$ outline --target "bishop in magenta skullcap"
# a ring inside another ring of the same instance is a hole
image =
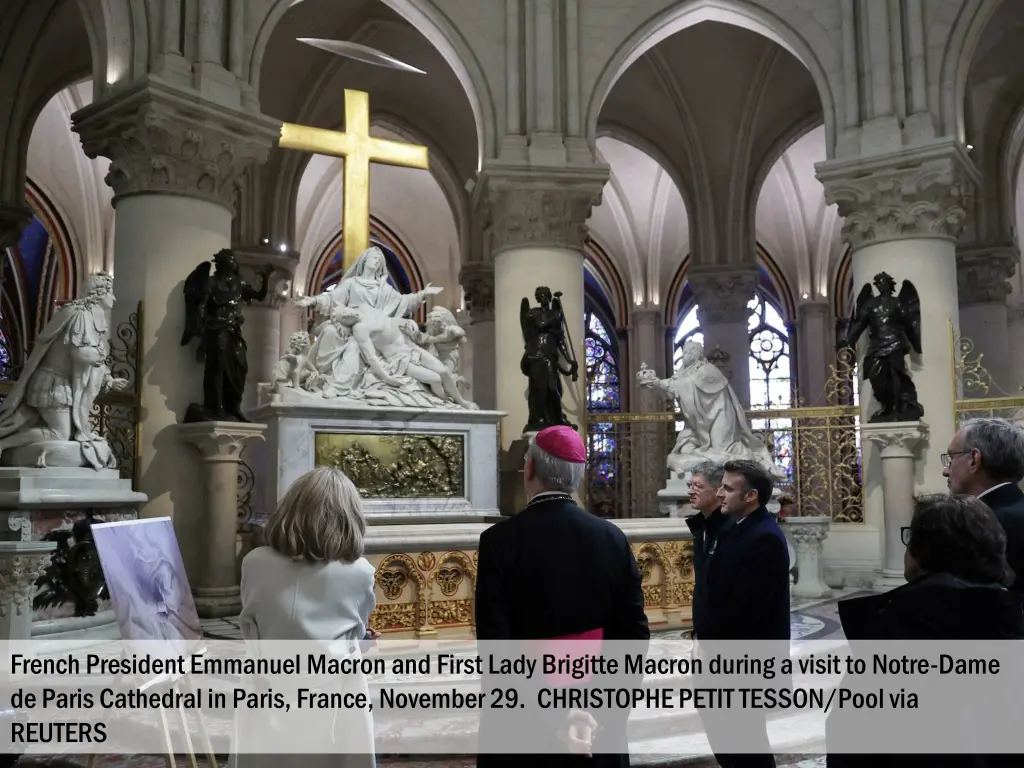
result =
[[[535,437],[535,444],[549,454],[565,461],[576,463],[586,463],[586,450],[584,442],[577,431],[567,426],[552,426],[538,432]]]

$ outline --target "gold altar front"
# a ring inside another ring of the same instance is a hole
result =
[[[474,596],[478,560],[476,548],[464,548],[456,551],[411,551],[367,556],[376,569],[376,590],[377,606],[370,619],[370,626],[391,638],[458,637],[471,636],[474,632]],[[694,579],[692,539],[681,537],[677,540],[632,542],[632,548],[640,568],[647,616],[652,629],[687,628],[691,626]],[[558,585],[536,584],[536,590],[557,589]]]

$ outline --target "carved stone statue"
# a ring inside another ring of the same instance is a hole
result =
[[[883,272],[875,276],[873,281],[879,292],[877,296],[873,295],[871,285],[866,283],[859,293],[846,334],[837,345],[837,349],[848,347],[853,348],[862,334],[867,330],[869,340],[868,347],[861,362],[861,372],[871,383],[873,396],[882,407],[869,418],[869,423],[915,421],[923,417],[924,409],[917,399],[917,393],[904,358],[911,350],[921,355],[921,334],[920,299],[915,287],[910,281],[905,280],[898,296],[894,296],[896,284],[891,276]]]
[[[274,368],[272,384],[276,392],[280,393],[282,387],[288,387],[299,390],[304,380],[317,375],[317,371],[310,360],[309,356],[311,345],[308,333],[304,331],[299,331],[292,334],[289,340],[288,351],[278,362]]]
[[[578,365],[568,335],[559,292],[553,294],[547,286],[536,288],[535,298],[540,306],[531,309],[528,298],[524,297],[521,302],[520,319],[525,348],[521,361],[521,371],[528,380],[529,417],[523,432],[536,432],[551,426],[564,425],[576,427],[569,422],[562,407],[563,386],[561,376],[570,376],[574,383],[578,378]]]
[[[689,341],[683,345],[680,368],[668,379],[659,379],[653,370],[643,364],[636,377],[640,386],[660,388],[678,402],[683,427],[668,458],[668,468],[675,478],[683,478],[695,464],[708,460],[722,462],[739,459],[756,460],[778,479],[784,477],[764,443],[751,429],[742,406],[723,372],[706,358],[701,343]]]
[[[437,306],[429,313],[426,333],[409,317],[427,298],[443,290],[430,285],[415,294],[402,295],[389,282],[383,251],[373,246],[360,256],[338,285],[320,295],[299,299],[295,304],[318,312],[314,328],[316,339],[306,354],[307,375],[301,375],[297,387],[274,385],[274,397],[281,402],[305,402],[329,400],[352,405],[433,408],[476,408],[457,388],[460,380],[458,348],[466,336],[449,310]],[[281,372],[293,370],[287,354],[280,365]]]
[[[180,344],[185,347],[193,338],[198,338],[197,360],[204,363],[203,404],[191,403],[184,418],[185,423],[208,421],[248,421],[240,411],[248,367],[246,344],[242,334],[243,317],[241,303],[266,298],[269,277],[275,267],[267,264],[260,270],[261,284],[257,290],[243,280],[231,249],[223,249],[213,257],[214,273],[210,274],[211,262],[205,261],[198,265],[185,281],[186,325]]]
[[[104,391],[125,391],[130,385],[129,380],[113,377],[105,361],[109,350],[108,312],[114,304],[113,279],[110,275],[98,274],[85,279],[80,298],[63,305],[37,337],[31,354],[17,383],[0,408],[0,461],[7,466],[70,467],[89,466],[97,470],[117,467],[117,460],[105,439],[91,429],[90,416],[96,398]]]

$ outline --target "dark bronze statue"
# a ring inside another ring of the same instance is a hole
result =
[[[873,295],[871,284],[865,284],[859,294],[845,336],[837,346],[837,350],[846,347],[854,348],[860,336],[867,330],[869,343],[861,364],[861,371],[871,384],[873,396],[882,407],[869,418],[869,423],[914,421],[923,417],[924,409],[917,399],[917,393],[906,364],[905,357],[911,351],[921,354],[921,332],[920,299],[915,287],[910,281],[905,280],[898,296],[894,296],[897,282],[889,275],[883,272],[875,276],[873,281],[879,292],[877,296]]]
[[[528,298],[522,298],[520,317],[525,349],[521,362],[521,371],[528,379],[528,394],[529,416],[524,432],[534,432],[551,426],[564,425],[576,427],[569,422],[562,407],[562,375],[570,376],[574,382],[578,380],[578,363],[573,352],[560,300],[561,292],[551,293],[549,288],[544,286],[536,288],[535,297],[540,306],[531,309]]]
[[[257,290],[243,280],[231,249],[223,249],[214,256],[212,264],[217,269],[210,275],[211,261],[206,261],[197,266],[185,281],[186,325],[180,344],[185,347],[193,338],[198,338],[197,360],[204,363],[203,404],[190,403],[185,416],[184,422],[219,421],[248,421],[240,411],[247,372],[247,348],[242,333],[243,316],[240,302],[265,299],[268,289],[268,280],[275,267],[267,264],[260,269],[261,285]]]

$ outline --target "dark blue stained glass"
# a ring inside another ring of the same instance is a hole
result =
[[[621,403],[619,368],[611,335],[598,315],[590,310],[585,313],[585,354],[587,405],[588,413],[606,413],[620,411]]]

